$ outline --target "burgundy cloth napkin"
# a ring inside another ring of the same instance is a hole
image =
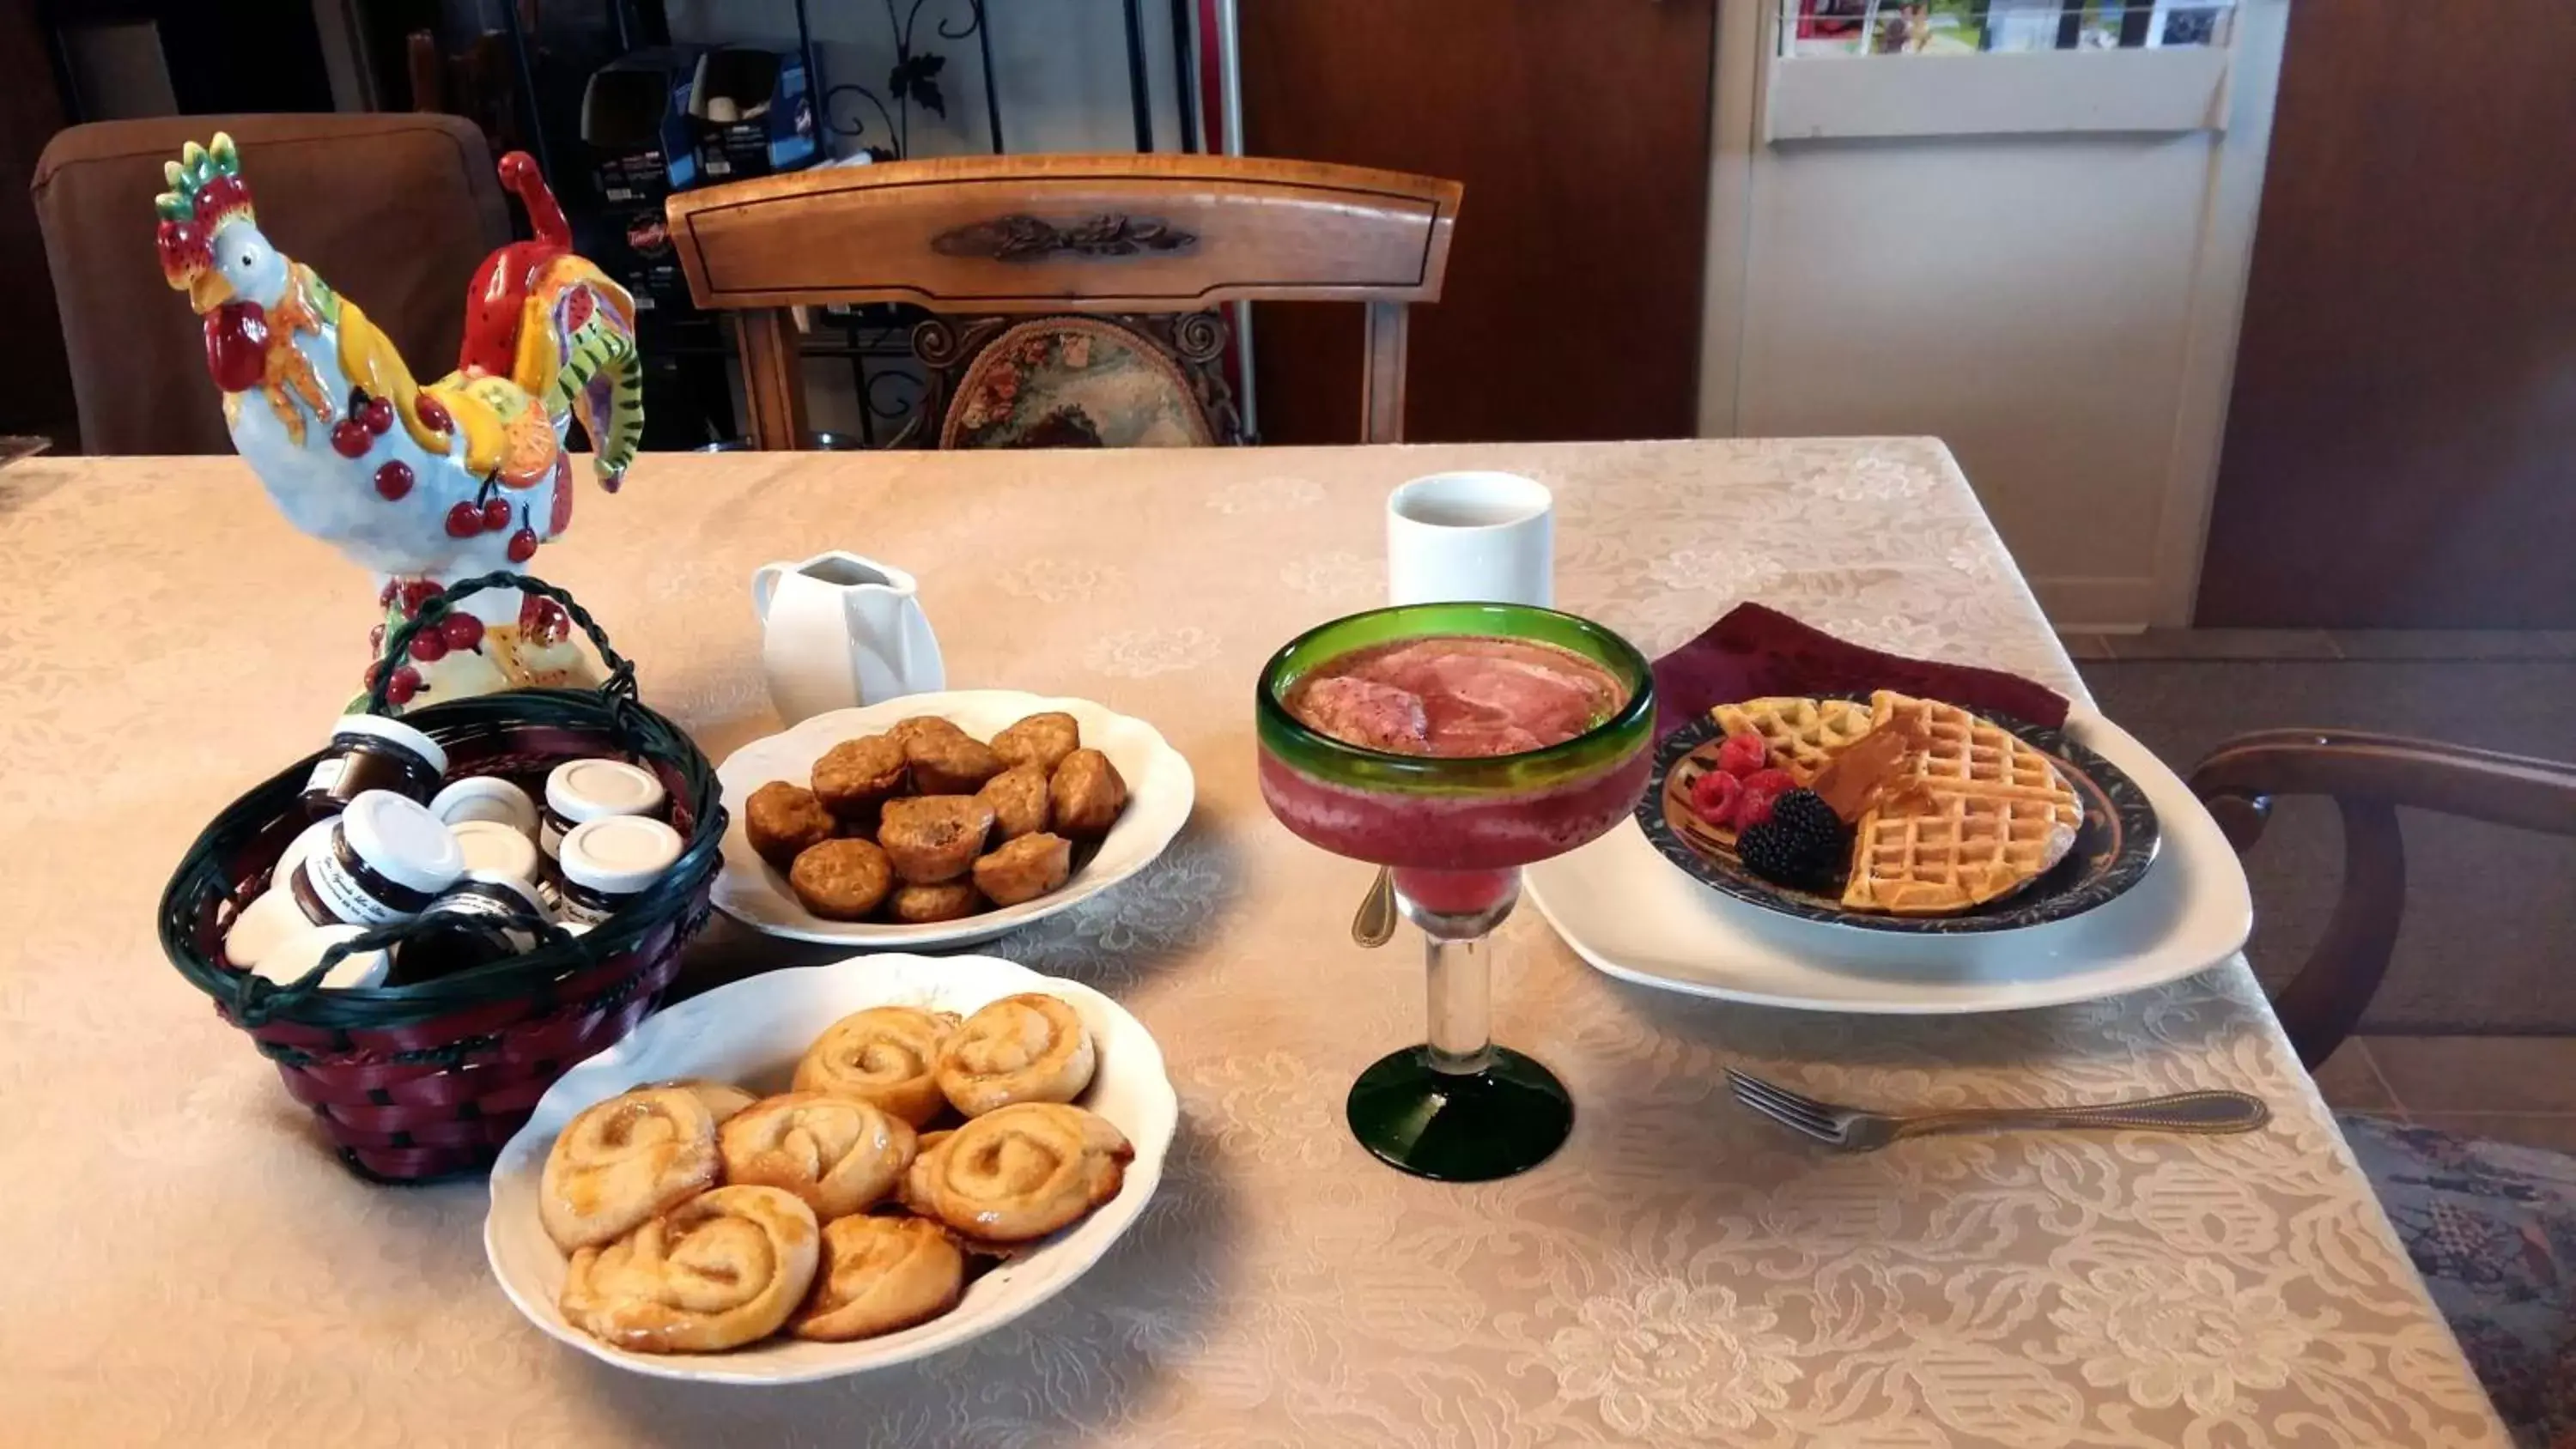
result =
[[[1891,689],[2054,728],[2063,725],[2070,701],[2033,681],[1991,669],[1910,659],[1853,645],[1760,604],[1747,602],[1734,608],[1701,634],[1652,664],[1658,702],[1657,737],[1707,714],[1717,704],[1767,696]]]

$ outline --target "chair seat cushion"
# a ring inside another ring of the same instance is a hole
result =
[[[1017,324],[1000,333],[973,358],[959,379],[938,439],[941,448],[1016,448],[1206,446],[1215,441],[1207,415],[1181,369],[1146,337],[1106,319],[1087,317],[1048,317]]]
[[[2339,1123],[2402,1241],[2492,1400],[2524,1449],[2576,1447],[2576,1157],[2357,1115],[2343,1115]]]

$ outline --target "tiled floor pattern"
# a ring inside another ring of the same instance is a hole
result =
[[[2545,1149],[2576,1152],[2576,1037],[2384,1036],[2351,1037],[2314,1075],[2324,1096],[2333,1107],[2395,1117],[2418,1124]]]

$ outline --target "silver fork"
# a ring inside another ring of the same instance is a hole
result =
[[[2122,1102],[2054,1108],[1980,1108],[1909,1114],[1881,1113],[1825,1102],[1729,1068],[1726,1073],[1735,1099],[1748,1109],[1810,1139],[1847,1151],[1869,1151],[1906,1137],[1952,1132],[2009,1129],[2081,1129],[2148,1130],[2201,1134],[2237,1133],[2260,1128],[2271,1118],[2267,1105],[2257,1098],[2235,1091],[2201,1090]]]

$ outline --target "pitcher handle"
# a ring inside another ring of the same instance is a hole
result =
[[[752,592],[756,616],[761,622],[766,623],[779,578],[789,570],[790,566],[783,563],[769,563],[756,570],[752,580]]]

